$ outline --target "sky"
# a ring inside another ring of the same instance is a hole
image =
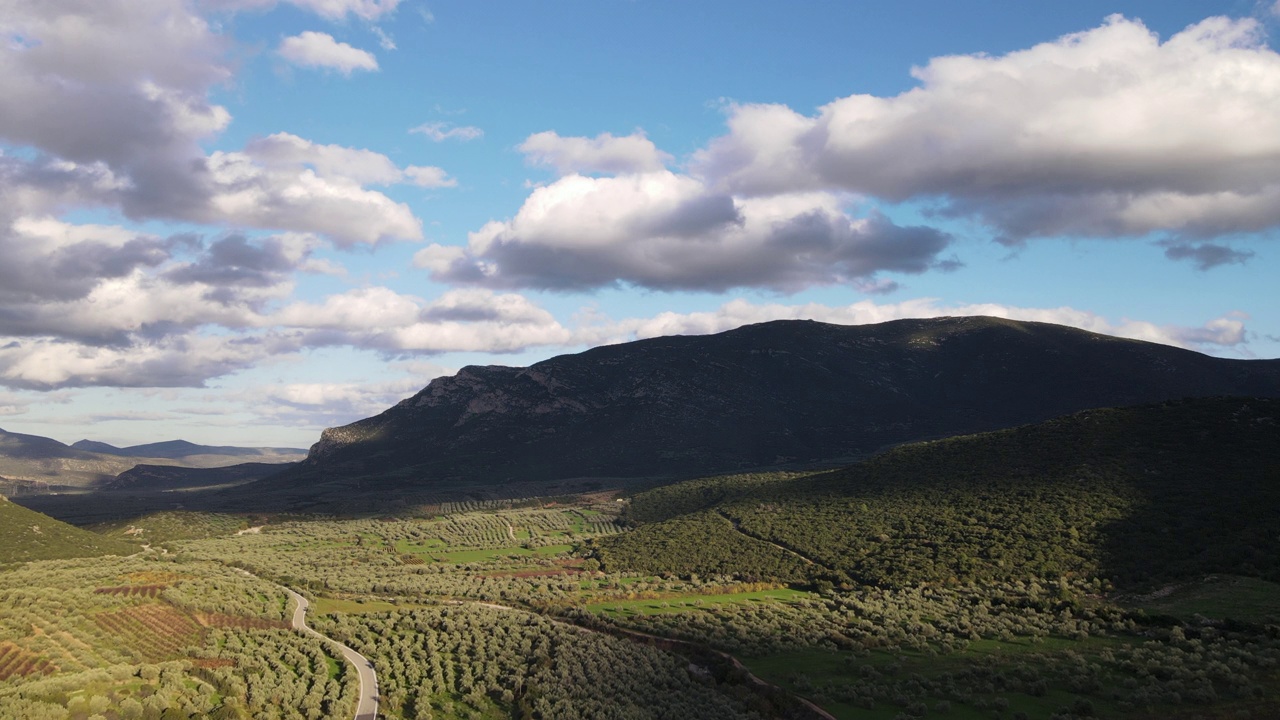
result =
[[[209,444],[308,447],[323,429],[373,415],[466,364],[527,364],[601,344],[669,334],[703,334],[785,317],[860,325],[900,318],[979,314],[1051,322],[1238,359],[1280,357],[1280,44],[1280,4],[1255,0],[1032,3],[1019,1],[801,2],[617,0],[0,0],[0,428],[71,442],[85,438],[125,445],[180,438]]]

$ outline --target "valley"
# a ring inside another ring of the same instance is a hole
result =
[[[1268,363],[1230,367],[1230,383],[1262,383],[1263,396],[1177,397],[1146,404],[1097,406],[1029,423],[875,447],[850,461],[847,441],[808,439],[812,460],[741,469],[737,459],[703,472],[665,474],[612,448],[633,428],[663,423],[670,399],[638,405],[630,421],[598,427],[596,474],[563,474],[545,447],[525,477],[470,475],[464,469],[500,463],[487,439],[468,457],[422,446],[417,435],[388,430],[364,448],[381,466],[399,457],[408,463],[381,476],[348,450],[335,462],[322,441],[303,465],[230,485],[190,483],[170,475],[94,492],[26,495],[0,505],[0,716],[32,718],[348,718],[369,714],[375,686],[378,718],[929,718],[1267,718],[1280,712],[1280,410]],[[774,428],[837,419],[844,399],[836,395],[773,418]],[[429,387],[438,404],[457,406],[510,389],[472,388],[447,401]],[[1006,333],[1009,325],[978,323],[946,332]],[[697,365],[676,386],[706,385]],[[876,424],[862,409],[844,427]],[[525,418],[519,402],[504,409],[486,411]]]

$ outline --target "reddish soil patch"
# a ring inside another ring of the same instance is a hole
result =
[[[246,630],[251,629],[287,629],[290,625],[283,621],[276,621],[259,618],[212,613],[196,612],[193,617],[202,627],[231,628]]]
[[[180,650],[200,642],[205,630],[189,615],[169,605],[163,604],[149,604],[130,607],[115,611],[98,613],[94,619],[104,629],[119,639],[143,658],[149,660],[167,659],[177,655]]]
[[[157,597],[168,585],[133,585],[97,588],[93,591],[97,594],[106,594],[114,596],[139,596],[151,598]]]
[[[0,681],[6,680],[11,677],[28,675],[37,673],[44,674],[54,672],[57,668],[53,663],[44,657],[31,652],[9,641],[0,642]]]

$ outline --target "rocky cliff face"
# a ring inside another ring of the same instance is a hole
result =
[[[466,367],[454,376],[433,380],[425,389],[375,417],[325,431],[303,465],[275,481],[302,485],[318,478],[375,477],[390,485],[428,485],[437,481],[485,482],[583,477],[675,476],[858,457],[893,443],[1007,427],[1093,407],[1137,404],[1193,396],[1228,395],[1280,396],[1280,361],[1229,361],[1152,343],[1123,340],[1059,326],[984,318],[943,318],[847,327],[806,321],[769,322],[710,336],[657,338],[558,357],[527,367]]]

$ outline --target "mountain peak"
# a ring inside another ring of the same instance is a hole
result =
[[[745,326],[715,335],[661,337],[606,346],[544,360],[528,367],[469,366],[448,377],[437,378],[418,393],[374,417],[325,431],[303,465],[278,480],[306,484],[308,477],[363,477],[389,484],[687,475],[856,458],[896,443],[1021,425],[1089,408],[1147,403],[1192,396],[1229,395],[1280,396],[1280,361],[1225,360],[1167,346],[1100,335],[1073,328],[987,317],[946,317],[850,326],[799,320],[781,320]]]

